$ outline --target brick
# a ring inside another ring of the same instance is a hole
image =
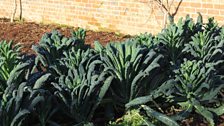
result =
[[[184,8],[184,11],[187,13],[195,13],[196,11],[196,9],[194,8]]]
[[[219,13],[219,15],[224,15],[224,10],[220,10]]]
[[[202,4],[201,6],[201,3],[190,3],[190,7],[195,8],[201,8]]]
[[[203,14],[207,14],[208,13],[208,9],[204,8],[200,9],[202,8],[197,9],[199,8],[196,8],[196,12],[200,12],[203,16]]]
[[[209,11],[208,9],[208,14],[215,15],[219,15],[219,10],[214,10],[210,9]]]
[[[123,33],[130,34],[134,34],[142,32],[150,32],[155,33],[159,32],[163,28],[164,22],[165,11],[160,9],[162,8],[155,3],[148,2],[151,0],[31,0],[29,1],[23,2],[23,15],[25,19],[33,21],[42,22],[52,22],[60,24],[67,24],[91,29],[106,30],[116,30]],[[197,12],[201,12],[204,17],[204,21],[208,17],[214,17],[222,26],[224,23],[224,0],[183,0],[175,16],[175,22],[181,17],[184,19],[187,14],[191,16],[195,19],[198,17]],[[12,0],[2,0],[0,3],[0,17],[10,17],[12,9]],[[174,13],[180,0],[175,0],[170,10],[171,13]],[[19,13],[17,11],[16,15],[17,17]]]
[[[213,4],[204,4],[203,2],[202,7],[203,8],[213,8]]]
[[[214,4],[214,9],[217,9],[224,10],[224,4]]]

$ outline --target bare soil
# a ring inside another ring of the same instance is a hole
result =
[[[61,32],[64,35],[68,37],[71,36],[71,31],[76,29],[77,28],[67,26],[63,26],[55,24],[47,24],[49,25],[40,24],[32,22],[18,22],[12,23],[7,19],[0,19],[0,40],[6,40],[8,41],[13,40],[14,43],[21,43],[23,46],[22,52],[27,53],[33,53],[31,49],[32,45],[37,44],[41,38],[43,34],[47,32],[51,32],[53,30],[57,30]],[[86,44],[93,46],[94,41],[98,41],[102,44],[104,45],[110,42],[111,41],[120,41],[125,40],[125,39],[130,37],[129,35],[123,36],[125,35],[118,35],[113,32],[97,32],[89,30],[88,30],[86,34]]]

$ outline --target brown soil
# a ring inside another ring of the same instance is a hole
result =
[[[5,19],[0,19],[0,40],[8,40],[6,41],[13,40],[15,44],[16,43],[20,43],[22,44],[24,48],[23,48],[22,52],[32,53],[31,47],[33,46],[31,45],[37,44],[44,33],[49,32],[51,32],[53,30],[59,30],[63,35],[67,36],[71,36],[70,32],[76,28],[66,26],[62,26],[53,24],[47,25],[39,24],[31,22],[20,22],[10,23],[9,20]],[[91,44],[89,45],[93,46],[94,41],[98,41],[102,44],[104,45],[109,42],[112,41],[120,41],[124,40],[128,37],[130,37],[131,36],[118,35],[112,32],[96,32],[88,30],[86,34],[86,44]]]
[[[209,126],[208,122],[204,119],[203,118],[203,117],[197,114],[192,114],[190,117],[182,121],[181,124],[183,126]],[[217,126],[224,126],[224,116],[220,116],[218,119],[218,121],[216,125]]]

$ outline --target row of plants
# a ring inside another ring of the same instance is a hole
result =
[[[45,126],[49,125],[56,126],[62,125],[65,126],[77,125],[75,126],[90,125],[111,125],[130,126],[144,125],[148,126],[159,125],[177,126],[181,124],[181,121],[195,115],[202,117],[209,125],[213,126],[219,123],[219,117],[224,114],[224,53],[224,28],[219,26],[213,18],[209,18],[207,23],[204,23],[200,14],[195,23],[188,15],[185,20],[180,19],[177,24],[170,24],[168,28],[164,29],[158,35],[154,35],[147,33],[139,35],[120,43],[112,42],[104,46],[95,41],[94,49],[85,44],[85,30],[82,29],[72,32],[72,37],[66,37],[62,35],[57,31],[44,34],[38,45],[32,47],[35,53],[35,58],[20,54],[21,45],[16,45],[12,46],[12,42],[1,41],[0,46],[0,126],[30,126],[28,125]]]

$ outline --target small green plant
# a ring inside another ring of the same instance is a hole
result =
[[[138,44],[148,46],[146,47],[151,48],[154,44],[155,46],[155,40],[154,42],[155,37],[151,34],[149,33],[146,33],[138,35],[134,38],[134,42],[135,40]]]
[[[77,30],[72,32],[72,36],[74,37],[83,43],[85,42],[86,32],[86,30],[82,28],[78,28]]]
[[[9,78],[9,76],[11,72],[21,61],[20,51],[21,47],[21,46],[17,44],[18,45],[13,46],[12,43],[12,41],[8,42],[4,40],[0,42],[0,84],[0,95],[2,95],[2,94],[6,88],[7,87],[7,83],[6,82]]]
[[[145,105],[140,105],[142,106],[138,109],[135,109],[127,111],[125,115],[121,118],[117,119],[115,122],[111,122],[110,125],[111,126],[153,126],[158,125],[175,126],[179,126],[176,122],[169,117],[164,114],[158,112]]]
[[[138,109],[134,110],[136,109],[129,111],[123,116],[124,117],[118,119],[114,122],[110,122],[110,124],[108,125],[113,126],[142,126],[146,125],[148,121],[145,118],[145,117],[140,114],[140,110]]]

